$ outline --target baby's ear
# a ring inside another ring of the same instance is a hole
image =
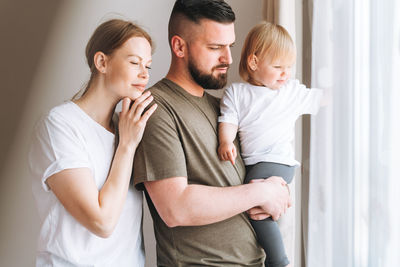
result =
[[[249,68],[253,71],[257,70],[258,60],[257,56],[255,54],[251,54],[248,58],[248,64]]]

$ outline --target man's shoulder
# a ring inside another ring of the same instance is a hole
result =
[[[165,79],[161,79],[150,87],[149,88],[148,90],[153,94],[151,95],[162,95],[166,93],[166,91],[169,91],[169,87],[166,82]]]
[[[154,98],[154,100],[157,104],[162,105],[168,105],[166,106],[174,105],[178,100],[179,102],[179,97],[175,90],[174,89],[174,84],[170,82],[166,79],[164,78],[159,81],[153,85],[148,89],[151,93]]]
[[[157,104],[158,106],[154,113],[152,115],[147,123],[147,127],[151,128],[153,124],[157,125],[161,121],[167,120],[168,121],[174,120],[174,117],[176,117],[177,109],[181,101],[175,90],[172,88],[173,84],[169,84],[165,78],[159,81],[153,85],[148,89],[153,97],[154,98],[153,103]]]

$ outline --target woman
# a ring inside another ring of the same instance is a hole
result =
[[[143,113],[152,100],[149,92],[144,92],[149,76],[148,71],[151,63],[152,41],[149,35],[143,30],[130,22],[116,19],[101,24],[94,32],[86,47],[86,58],[91,71],[91,76],[85,91],[81,97],[60,105],[52,109],[37,125],[29,157],[30,168],[33,179],[33,191],[39,210],[41,225],[36,262],[37,266],[144,266],[144,257],[141,228],[142,212],[142,195],[129,186],[134,155],[147,121],[156,108],[155,104]],[[122,110],[118,119],[115,115],[115,106],[122,99]],[[118,127],[118,145],[115,134]]]

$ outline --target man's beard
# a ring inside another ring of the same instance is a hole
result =
[[[222,64],[215,66],[212,68],[212,72],[209,74],[200,71],[194,63],[192,59],[189,59],[189,65],[188,65],[190,73],[194,81],[198,84],[205,89],[222,89],[227,83],[227,73],[222,73],[215,77],[211,73],[217,68],[225,67],[229,68],[229,64]]]

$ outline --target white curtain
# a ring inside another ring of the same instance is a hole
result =
[[[400,166],[400,76],[400,2],[396,0],[313,0],[312,58],[312,87],[323,88],[328,96],[329,102],[312,121],[311,134],[308,244],[306,262],[309,267],[320,266],[329,267],[333,266],[378,267],[400,266]]]

